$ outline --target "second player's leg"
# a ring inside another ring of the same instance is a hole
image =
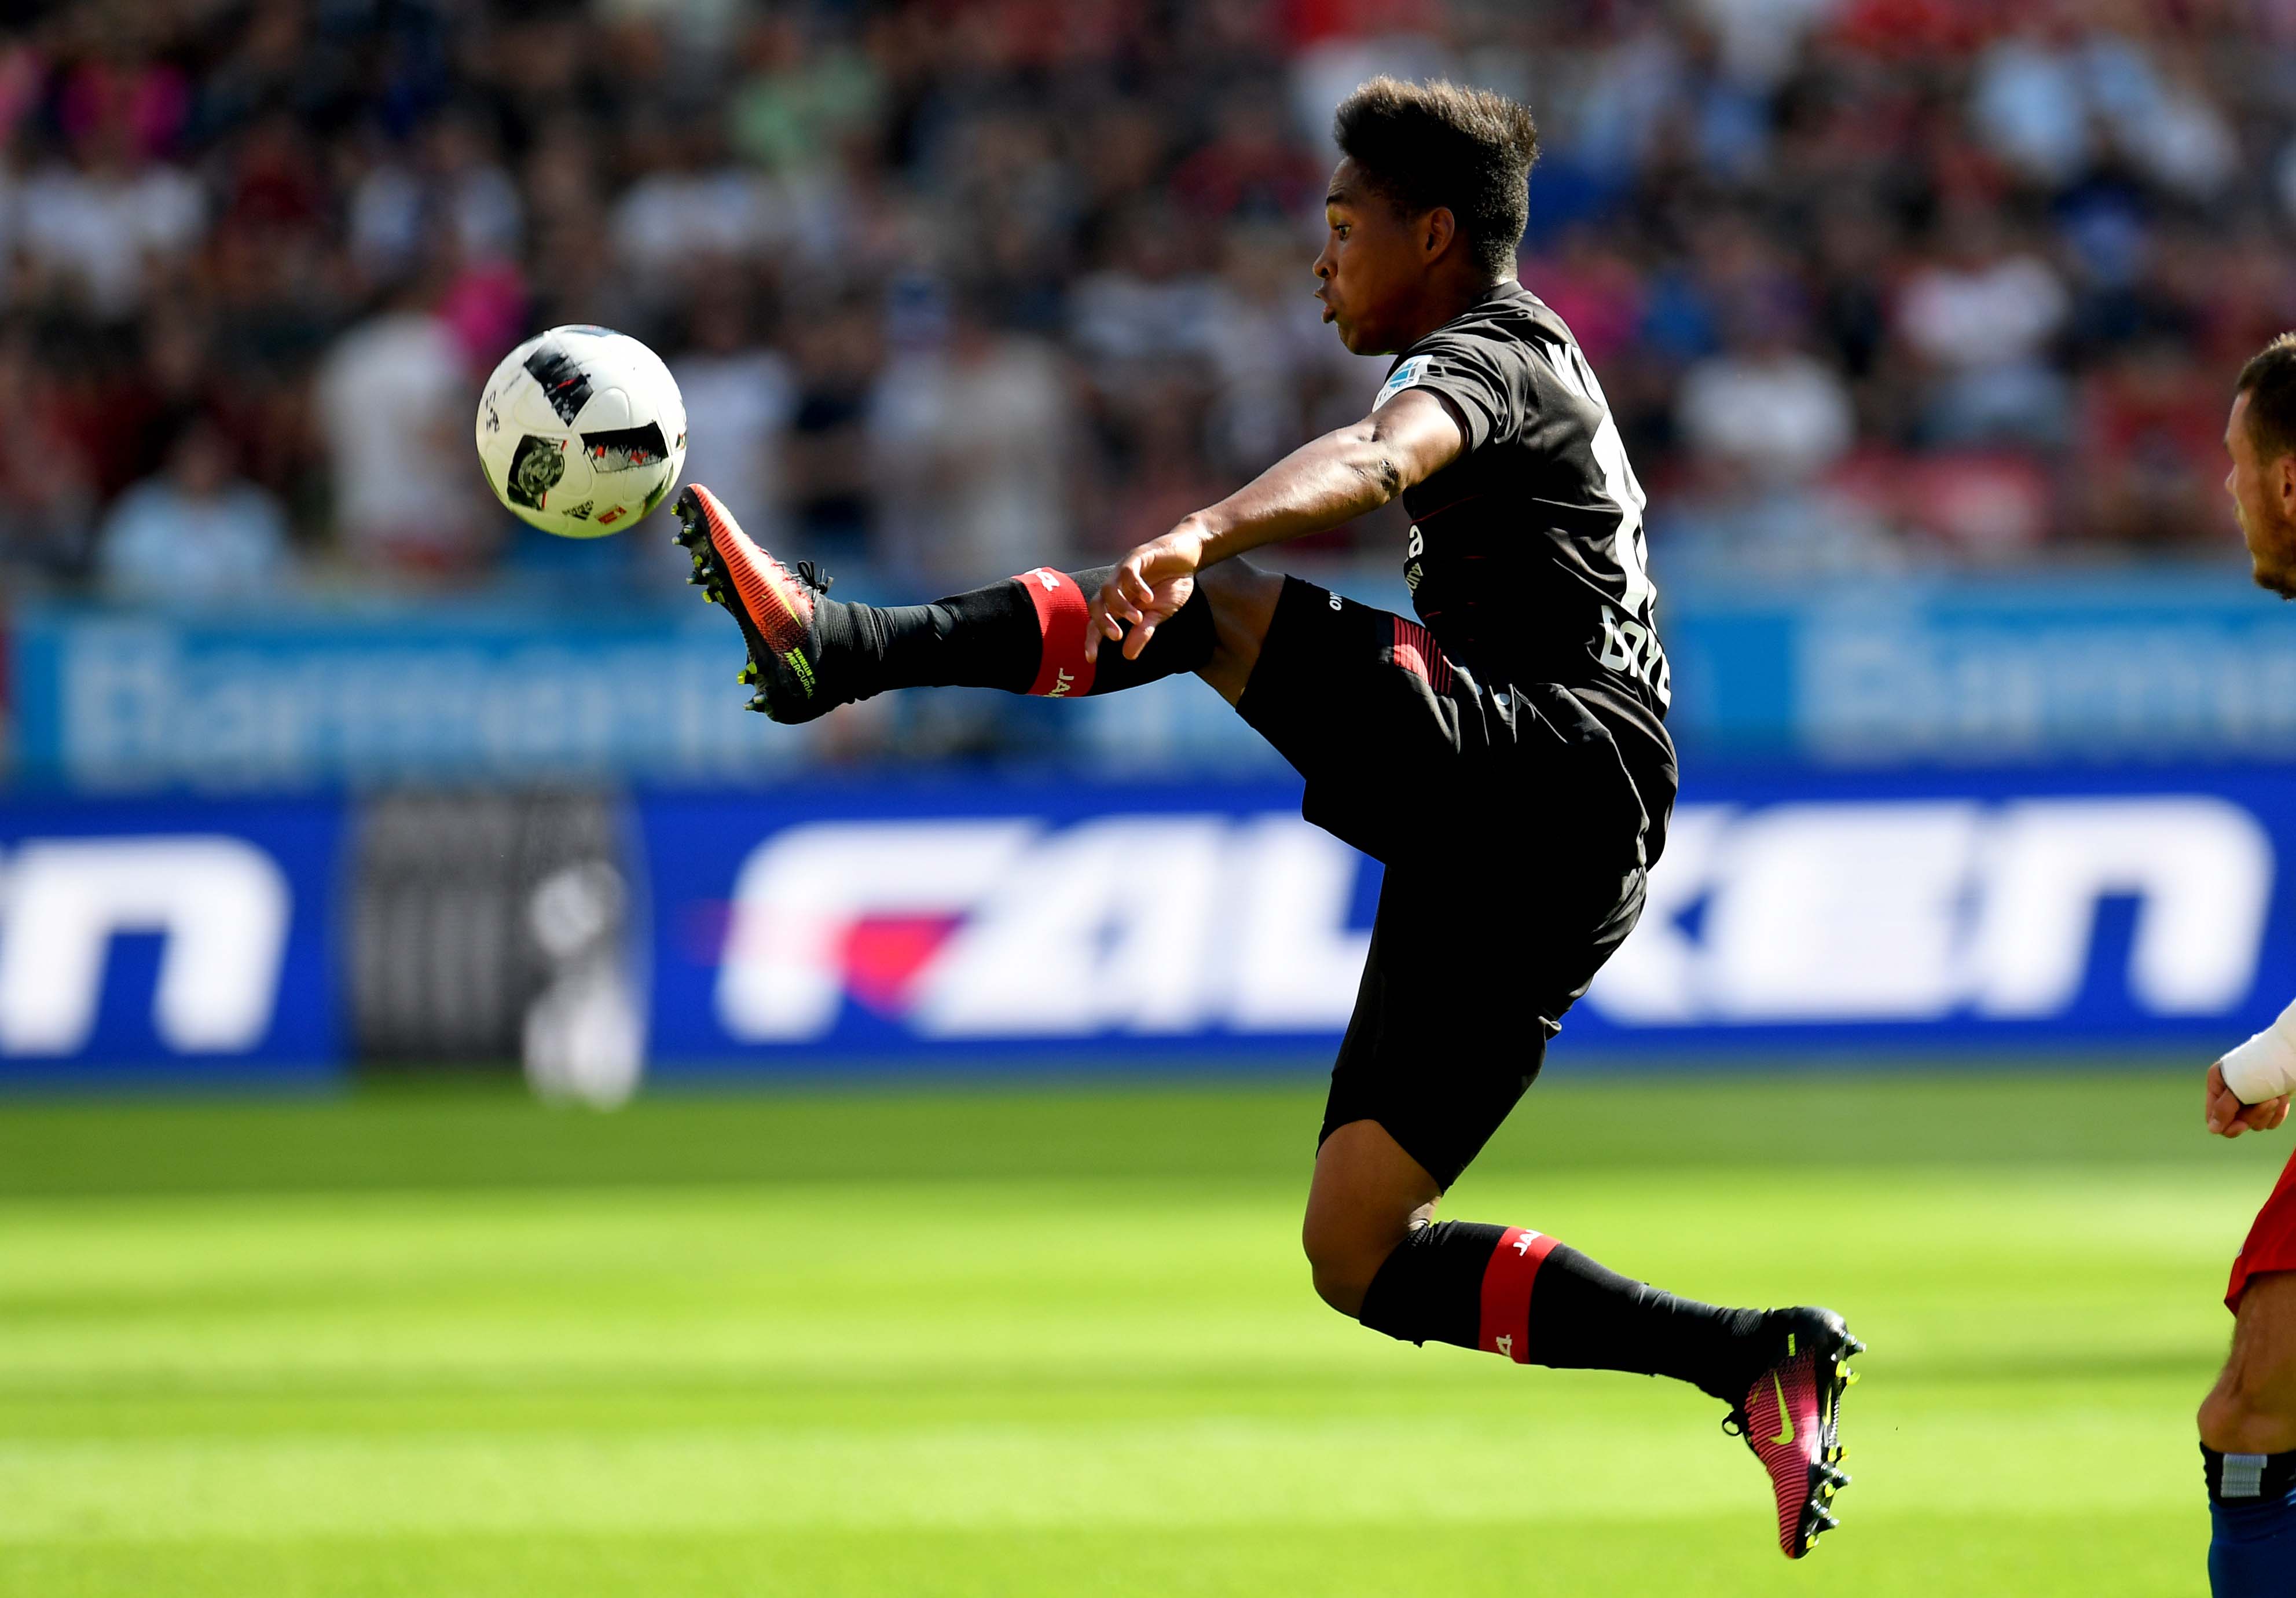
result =
[[[2290,1571],[2296,1569],[2296,1272],[2282,1270],[2251,1276],[2239,1299],[2232,1354],[2198,1415],[2208,1478],[2213,1528],[2210,1556],[2210,1582],[2217,1598],[2255,1598],[2286,1593]]]

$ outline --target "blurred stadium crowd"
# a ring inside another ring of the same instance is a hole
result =
[[[23,9],[0,43],[0,367],[16,444],[0,456],[0,554],[10,585],[161,598],[472,582],[503,572],[675,580],[656,538],[561,549],[515,529],[486,496],[467,432],[478,380],[520,336],[560,321],[604,322],[668,355],[693,417],[690,466],[767,537],[931,588],[1129,545],[1368,401],[1382,368],[1342,352],[1308,297],[1333,102],[1372,71],[1461,77],[1528,98],[1546,130],[1521,275],[1570,322],[1603,375],[1652,499],[1652,553],[1662,570],[1762,573],[2076,559],[2229,545],[2218,444],[2231,373],[2246,351],[2296,318],[2296,0],[97,0]],[[1336,537],[1335,553],[1392,553],[1375,526]]]

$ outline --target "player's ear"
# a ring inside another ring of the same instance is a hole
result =
[[[1430,264],[1440,258],[1455,239],[1457,232],[1456,217],[1450,209],[1439,207],[1428,213],[1423,223],[1420,234],[1423,259]]]
[[[2273,467],[2273,484],[2284,516],[2296,521],[2296,451],[2279,455]]]

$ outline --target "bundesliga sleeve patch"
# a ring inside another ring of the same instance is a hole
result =
[[[1425,354],[1410,357],[1402,362],[1388,378],[1379,392],[1372,408],[1375,410],[1400,392],[1419,383],[1426,373],[1429,358]]]

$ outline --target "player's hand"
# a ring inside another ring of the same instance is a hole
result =
[[[1124,658],[1136,660],[1160,623],[1177,613],[1192,594],[1203,549],[1205,536],[1185,521],[1168,534],[1133,550],[1119,561],[1089,604],[1084,658],[1095,662],[1103,640],[1122,640]]]
[[[2208,1131],[2228,1138],[2236,1137],[2247,1129],[2271,1130],[2282,1125],[2289,1114],[2290,1098],[2284,1094],[2254,1105],[2243,1104],[2225,1084],[2220,1063],[2211,1063],[2206,1077],[2206,1116]]]

